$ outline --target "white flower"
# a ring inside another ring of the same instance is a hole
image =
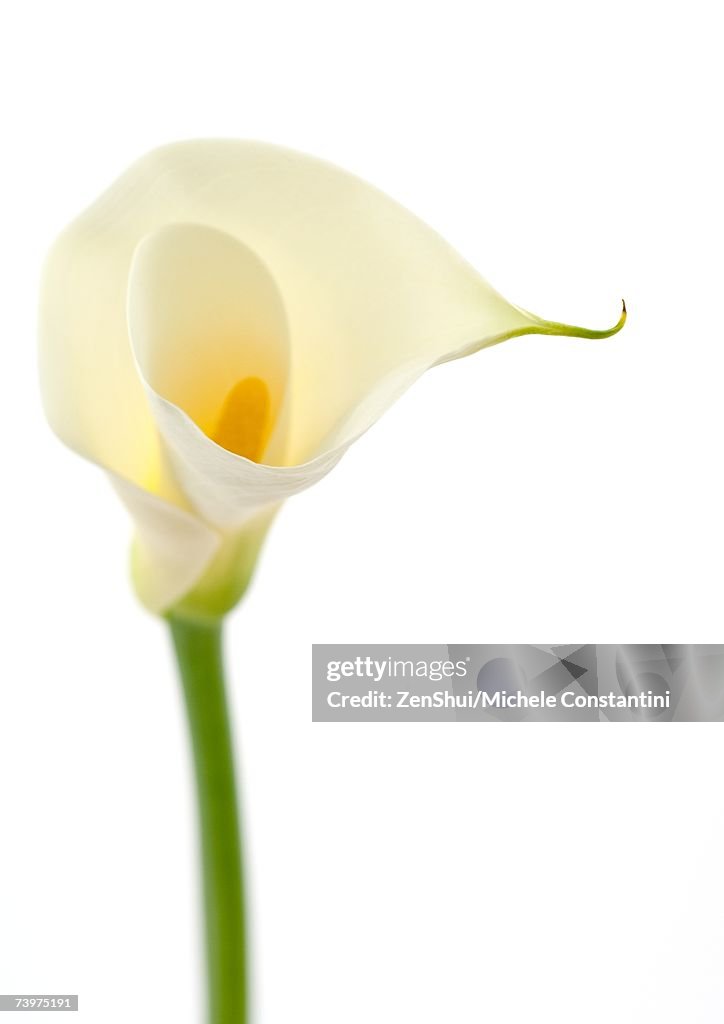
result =
[[[280,502],[324,477],[356,439],[429,367],[528,332],[604,337],[621,328],[626,314],[610,331],[590,331],[544,321],[505,301],[439,236],[395,202],[353,176],[313,158],[268,145],[236,141],[197,141],[166,146],[142,158],[60,236],[47,261],[41,300],[41,383],[50,425],[69,446],[106,469],[135,521],[134,577],[141,599],[156,612],[178,607],[190,614],[222,615],[244,589],[267,525]]]

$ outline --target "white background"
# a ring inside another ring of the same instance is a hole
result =
[[[641,726],[313,725],[310,720],[311,642],[722,641],[721,61],[714,3],[421,2],[107,3],[30,1],[7,8],[0,31],[4,154],[1,165],[3,634],[0,676],[0,992],[77,992],[88,1024],[201,1022],[194,819],[183,720],[164,628],[138,608],[126,580],[128,522],[101,474],[61,447],[43,421],[34,375],[38,267],[53,236],[140,154],[164,141],[197,136],[256,137],[330,158],[383,188],[440,230],[506,297],[546,317],[607,327],[625,295],[631,315],[622,335],[605,342],[526,337],[429,373],[316,488],[291,501],[271,533],[253,592],[228,624],[234,714],[242,753],[254,915],[256,1024],[307,1021],[317,1024],[529,1024],[718,1022],[724,1015],[724,736],[719,726]]]

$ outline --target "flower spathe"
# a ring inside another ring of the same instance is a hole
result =
[[[196,615],[223,615],[243,591],[268,523],[281,502],[324,477],[359,436],[429,367],[527,332],[604,338],[622,327],[626,312],[609,331],[591,331],[542,320],[504,300],[437,234],[390,198],[348,173],[310,157],[265,144],[230,140],[177,143],[151,152],[134,165],[59,237],[49,256],[44,274],[40,319],[40,366],[44,404],[52,427],[69,446],[106,469],[135,521],[134,579],[142,601],[155,612],[181,607]]]

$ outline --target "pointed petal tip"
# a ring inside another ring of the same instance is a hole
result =
[[[627,317],[627,310],[626,303],[624,298],[622,298],[622,308],[620,317],[618,321],[611,330],[611,334],[616,333],[622,328],[626,321]]]
[[[622,307],[620,316],[617,322],[609,329],[600,331],[591,331],[584,335],[594,338],[608,338],[618,333],[623,327],[627,319],[627,309],[625,299],[622,298]]]
[[[615,325],[608,331],[600,333],[602,337],[606,337],[611,336],[619,332],[623,327],[627,318],[627,309],[625,299],[622,297],[622,310],[619,319]]]
[[[617,334],[623,327],[627,318],[627,310],[625,300],[622,299],[622,310],[618,321],[610,328],[603,330],[597,330],[551,321],[539,320],[541,327],[526,333],[537,333],[593,339],[605,339]]]

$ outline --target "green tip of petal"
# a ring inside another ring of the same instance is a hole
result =
[[[627,318],[626,300],[622,299],[622,311],[619,319],[615,325],[605,330],[592,330],[587,328],[550,321],[536,319],[538,325],[526,333],[536,333],[552,335],[578,337],[592,339],[603,339],[613,336],[623,328]]]

